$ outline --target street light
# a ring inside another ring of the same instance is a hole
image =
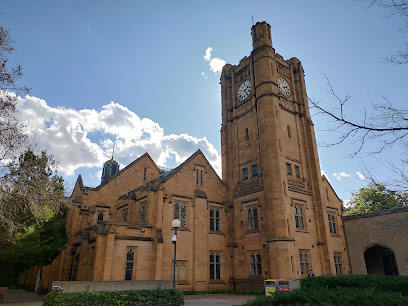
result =
[[[173,236],[172,237],[172,242],[174,245],[174,253],[173,270],[173,288],[176,288],[175,274],[176,274],[175,268],[176,266],[176,252],[177,234],[177,230],[179,226],[180,228],[181,223],[178,219],[174,219],[172,222],[172,227],[174,228],[175,232]]]

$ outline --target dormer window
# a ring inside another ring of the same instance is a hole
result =
[[[104,218],[104,216],[103,212],[99,212],[98,216],[97,221],[102,222]]]

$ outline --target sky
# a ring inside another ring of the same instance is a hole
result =
[[[30,95],[20,99],[21,118],[26,122],[28,131],[42,147],[50,151],[59,162],[58,172],[71,187],[81,173],[85,186],[99,186],[103,163],[112,157],[112,148],[115,141],[115,159],[119,162],[121,169],[147,151],[158,165],[174,168],[200,148],[216,170],[221,174],[220,126],[221,120],[220,71],[225,62],[235,65],[252,51],[251,29],[252,21],[265,21],[271,25],[273,48],[286,59],[296,57],[301,60],[304,68],[308,96],[331,108],[335,101],[327,91],[327,79],[332,84],[337,94],[343,98],[348,92],[351,97],[346,109],[349,119],[360,119],[365,108],[370,109],[370,101],[385,96],[397,106],[404,106],[408,97],[407,66],[386,64],[382,60],[389,54],[402,49],[407,36],[399,30],[403,21],[395,17],[387,17],[387,11],[377,7],[368,7],[370,1],[301,0],[269,1],[116,1],[98,0],[90,1],[0,0],[0,25],[9,30],[17,50],[10,58],[9,64],[23,66],[21,83],[31,88]],[[347,156],[357,148],[351,139],[335,147],[318,146],[320,165],[339,197],[347,202],[351,194],[367,184],[363,171],[364,164],[378,172],[386,171],[383,165],[387,160],[399,161],[404,155],[398,146],[380,155],[367,154],[376,144],[369,144],[354,159]],[[333,125],[325,118],[314,114],[313,119],[318,144],[332,141],[337,135],[326,131]]]

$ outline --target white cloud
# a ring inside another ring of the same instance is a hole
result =
[[[201,74],[206,80],[208,78],[206,74],[203,72]]]
[[[205,61],[210,61],[211,57],[211,52],[214,50],[210,47],[209,46],[206,50],[205,56],[204,57]]]
[[[325,172],[325,171],[321,169],[321,176],[323,176],[324,175],[327,179],[330,183],[329,177]]]
[[[47,148],[60,162],[58,170],[66,175],[73,175],[75,170],[81,167],[91,168],[96,167],[101,168],[103,163],[110,158],[112,153],[113,141],[116,141],[115,148],[115,159],[120,163],[122,168],[146,152],[148,152],[158,165],[165,165],[168,159],[173,158],[178,163],[182,162],[197,150],[201,149],[217,172],[221,173],[221,158],[217,150],[205,137],[200,139],[186,134],[176,135],[165,135],[163,128],[157,123],[147,118],[142,118],[124,106],[114,102],[102,106],[101,110],[89,109],[78,110],[61,107],[55,108],[48,106],[45,100],[29,96],[19,100],[20,118],[27,123],[27,133],[35,138],[40,145]],[[95,178],[100,177],[100,173],[95,173]]]
[[[216,74],[221,72],[222,71],[222,67],[226,64],[225,60],[222,59],[217,57],[211,58],[212,56],[211,52],[214,50],[210,47],[209,46],[206,50],[205,56],[204,57],[205,61],[209,62],[210,68],[211,72],[212,71]]]
[[[351,200],[350,199],[348,200],[343,201],[343,204],[345,208],[353,207],[352,206],[350,203]]]
[[[333,173],[333,177],[339,181],[340,181],[344,178],[346,178],[350,177],[350,174],[344,173],[346,172],[342,172],[340,173]]]
[[[365,176],[361,173],[360,172],[356,172],[357,175],[360,180],[365,180]]]
[[[210,62],[210,70],[214,72],[215,73],[220,73],[222,71],[222,67],[226,64],[225,60],[223,60],[219,58],[212,58]]]

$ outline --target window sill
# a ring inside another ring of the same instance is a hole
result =
[[[183,280],[179,281],[177,281],[177,285],[189,285],[191,284],[187,281]]]
[[[214,280],[210,280],[209,283],[210,284],[226,284],[225,281],[224,281],[220,279],[219,280],[215,279]]]
[[[220,231],[218,231],[210,230],[209,233],[210,234],[224,235],[224,232]]]
[[[332,238],[333,237],[337,237],[339,238],[342,236],[340,234],[336,233],[331,233]]]
[[[178,231],[190,231],[189,228],[185,227],[180,227],[179,226]]]
[[[309,230],[305,229],[296,228],[296,232],[301,232],[308,233],[308,231]]]
[[[259,229],[255,229],[257,230],[248,230],[244,233],[247,234],[259,233]]]

